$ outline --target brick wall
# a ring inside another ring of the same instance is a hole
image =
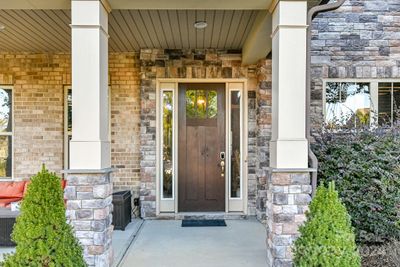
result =
[[[39,171],[41,164],[45,163],[50,170],[59,173],[64,167],[64,86],[71,84],[70,54],[34,54],[26,53],[20,54],[0,53],[0,85],[12,85],[14,89],[14,175],[15,179],[26,179]],[[109,57],[111,96],[111,149],[112,165],[118,170],[112,175],[115,189],[132,189],[137,194],[140,181],[139,150],[140,116],[139,66],[138,53],[112,53]]]
[[[70,56],[66,54],[21,54],[17,55],[2,53],[0,56],[0,85],[14,85],[14,177],[17,179],[25,179],[38,172],[42,163],[46,163],[47,167],[51,170],[59,173],[63,166],[63,153],[64,103],[63,84],[70,84]]]
[[[132,189],[134,196],[138,197],[140,182],[140,92],[139,83],[140,85],[139,75],[140,67],[137,53],[111,53],[109,59],[109,67],[111,91],[111,156],[112,166],[118,170],[113,175],[114,190],[125,189]]]
[[[311,54],[312,94],[312,122],[314,127],[319,127],[323,119],[322,110],[323,78],[400,78],[400,1],[396,0],[348,0],[338,10],[320,14],[315,18],[312,24],[312,50]]]

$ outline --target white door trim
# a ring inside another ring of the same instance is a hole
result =
[[[248,193],[247,157],[248,149],[248,106],[247,79],[157,79],[156,82],[156,215],[163,213],[178,213],[178,133],[178,87],[179,83],[225,83],[226,97],[226,160],[227,164],[226,171],[226,182],[225,191],[226,207],[225,212],[240,212],[247,215]],[[229,177],[230,163],[230,151],[229,147],[230,141],[230,122],[231,118],[230,113],[230,91],[240,91],[242,95],[241,102],[242,107],[241,114],[241,149],[242,153],[241,160],[241,186],[242,190],[240,198],[230,198],[230,181]],[[162,91],[172,91],[173,93],[173,179],[173,194],[171,199],[165,199],[162,196],[162,148]]]

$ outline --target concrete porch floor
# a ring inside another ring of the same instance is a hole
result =
[[[202,267],[206,266],[219,267],[241,267],[248,266],[250,267],[267,266],[266,253],[266,230],[264,225],[254,219],[246,220],[226,220],[227,227],[181,227],[181,221],[175,220],[163,220],[145,221],[136,237],[133,241],[119,267],[145,267],[149,266],[162,267]]]
[[[113,234],[112,239],[114,255],[114,265],[112,266],[117,266],[121,261],[132,241],[136,235],[143,221],[139,219],[135,219],[126,227],[125,231],[114,230]],[[0,267],[5,254],[15,253],[15,247],[0,247]]]

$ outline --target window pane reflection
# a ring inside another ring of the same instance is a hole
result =
[[[347,127],[349,128],[365,126],[370,124],[370,118],[372,105],[370,93],[370,83],[357,83],[335,82],[328,82],[326,85],[326,117],[325,119],[327,124],[332,127]]]
[[[163,198],[172,198],[173,186],[173,157],[172,153],[173,149],[173,91],[163,91],[163,115],[162,113],[163,120],[163,142],[162,146],[163,152]]]
[[[4,135],[0,137],[0,177],[11,177],[12,175],[12,152],[11,154],[12,148],[12,136],[8,136]]]
[[[241,197],[241,150],[240,146],[241,142],[240,143],[241,138],[240,125],[241,103],[241,96],[240,91],[232,91],[230,96],[231,100],[231,125],[230,129],[231,137],[231,164],[230,164],[231,196],[233,198],[237,198]]]
[[[209,118],[215,118],[217,114],[217,92],[213,90],[186,90],[186,114],[187,118],[198,118],[202,119]]]
[[[3,132],[11,132],[12,130],[12,122],[11,117],[12,119],[12,104],[11,106],[12,100],[12,90],[10,89],[0,89],[0,131]]]

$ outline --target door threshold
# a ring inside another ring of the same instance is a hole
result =
[[[230,220],[247,219],[255,216],[250,216],[245,214],[242,212],[228,212],[230,213],[222,212],[180,212],[178,213],[161,213],[157,215],[157,219],[170,219],[174,220],[193,219],[221,219]]]

